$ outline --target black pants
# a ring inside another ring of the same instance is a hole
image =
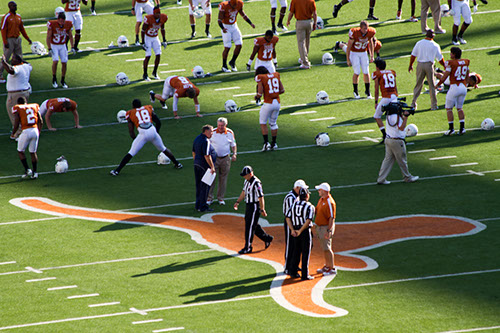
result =
[[[210,187],[205,183],[201,181],[207,169],[204,168],[198,165],[194,165],[195,180],[196,186],[196,196],[195,209],[202,211],[208,209],[207,200],[208,194]]]
[[[304,231],[297,237],[290,236],[290,245],[292,254],[291,258],[289,274],[296,274],[298,270],[298,266],[301,259],[302,261],[302,269],[301,267],[302,274],[302,278],[308,277],[309,271],[309,262],[310,254],[312,247],[312,238],[311,229],[309,228]]]
[[[289,228],[285,217],[284,225],[285,245],[285,254],[284,252],[285,258],[285,262],[284,267],[285,271],[290,271],[291,255],[292,254],[291,249],[290,238],[292,238],[291,234],[291,230]]]
[[[272,237],[264,231],[264,230],[258,223],[260,215],[260,207],[259,203],[246,203],[245,220],[245,249],[252,249],[253,238],[255,234],[259,239],[265,242],[270,242],[272,239]]]

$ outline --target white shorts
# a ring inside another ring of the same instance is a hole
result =
[[[145,52],[146,57],[148,57],[152,55],[151,49],[152,50],[153,50],[155,54],[156,55],[160,55],[162,54],[161,45],[160,41],[158,37],[151,37],[146,35],[145,37],[144,44],[146,49]]]
[[[273,99],[273,103],[264,103],[262,107],[261,108],[259,115],[259,121],[261,125],[266,125],[269,121],[269,123],[271,130],[278,130],[277,119],[279,115],[280,108],[280,104],[277,99]]]
[[[270,0],[271,8],[277,8],[277,2],[279,1],[275,0]],[[281,7],[285,7],[286,9],[287,5],[287,1],[285,0],[279,0]]]
[[[39,112],[41,116],[41,117],[45,117],[44,116],[46,113],[48,109],[47,110],[47,105],[48,99],[46,100],[41,104],[39,108]]]
[[[351,51],[350,54],[350,61],[353,68],[355,74],[358,75],[360,74],[360,70],[365,74],[369,74],[369,61],[368,54],[365,50],[365,52],[355,52]]]
[[[236,22],[233,24],[223,24],[224,28],[227,29],[227,33],[222,32],[223,46],[227,48],[231,48],[233,40],[235,45],[242,45],[242,36]]]
[[[397,97],[394,93],[393,95],[392,93],[391,98],[382,98],[380,99],[373,117],[376,119],[380,119],[382,117],[383,113],[382,107],[387,105],[392,102],[397,102]]]
[[[136,22],[142,22],[143,14],[145,11],[147,15],[149,15],[153,14],[154,7],[149,0],[147,2],[143,3],[136,2],[135,5],[135,9],[134,7],[136,18]]]
[[[450,87],[446,96],[445,108],[448,109],[452,109],[454,106],[458,109],[462,109],[467,92],[467,89],[463,83],[460,83],[460,85],[452,84]]]
[[[81,11],[67,11],[69,12],[65,12],[66,17],[66,21],[71,21],[75,30],[81,30],[83,26],[83,20],[82,16]]]
[[[163,152],[166,148],[162,141],[161,137],[157,132],[155,127],[151,126],[151,128],[145,129],[138,128],[138,135],[134,140],[130,149],[128,153],[133,156],[137,154],[147,142],[151,142],[158,150],[158,151]]]
[[[463,18],[465,23],[467,24],[471,24],[472,22],[471,10],[470,9],[468,0],[459,1],[457,0],[453,0],[452,3],[452,8],[454,12],[454,16],[453,17],[454,21],[454,25],[459,26],[461,22],[461,15]]]
[[[19,137],[17,150],[20,152],[24,152],[28,146],[30,154],[31,153],[35,153],[37,150],[39,139],[39,133],[38,128],[34,127],[36,128],[29,128],[22,131]]]
[[[56,62],[60,59],[62,63],[67,63],[68,59],[68,52],[66,44],[51,44],[51,48],[53,53],[52,58],[53,61]]]
[[[195,8],[196,8],[200,5],[202,6],[200,7],[204,10],[205,14],[210,14],[212,13],[212,9],[210,4],[210,0],[192,0],[192,3]],[[191,7],[192,6],[188,6],[189,10],[189,15],[193,15],[193,11]]]
[[[276,72],[274,64],[272,60],[267,61],[263,61],[257,58],[255,61],[254,68],[255,71],[258,67],[263,66],[267,68],[270,74]]]
[[[170,80],[175,76],[170,76],[164,81],[164,85],[162,93],[162,98],[166,100],[174,95],[175,91],[175,90],[170,84]]]

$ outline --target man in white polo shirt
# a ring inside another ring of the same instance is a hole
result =
[[[217,198],[220,205],[225,205],[224,197],[226,189],[227,179],[232,162],[236,161],[237,151],[237,147],[234,132],[226,126],[228,122],[226,118],[220,117],[217,121],[217,128],[213,129],[213,133],[210,139],[211,143],[215,149],[217,156],[215,164],[215,168],[218,178],[218,185]],[[215,180],[209,191],[207,202],[209,205],[213,202],[214,196]],[[230,154],[232,149],[233,154],[231,158]]]
[[[416,58],[418,59],[418,63],[416,73],[416,84],[414,88],[411,106],[417,109],[417,100],[421,92],[424,80],[427,78],[429,85],[431,104],[431,110],[438,110],[436,92],[434,78],[434,62],[436,58],[444,68],[444,62],[440,47],[433,39],[435,35],[433,31],[429,29],[426,33],[426,38],[416,43],[411,53],[410,62],[408,70],[411,74],[413,70],[413,64]]]
[[[23,62],[21,57],[15,53],[12,57],[12,65],[9,65],[6,60],[5,55],[2,55],[2,60],[3,67],[8,73],[6,86],[7,90],[6,108],[13,127],[15,122],[15,118],[12,112],[12,107],[17,104],[18,98],[23,97],[28,101],[31,91],[31,86],[29,81],[32,68],[31,64]],[[19,127],[17,131],[11,135],[11,139],[17,139],[21,133],[21,128]]]

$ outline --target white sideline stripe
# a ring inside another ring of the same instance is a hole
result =
[[[100,295],[97,293],[93,293],[93,294],[77,295],[72,296],[68,296],[67,299],[76,299],[80,298],[95,297]]]
[[[89,44],[99,43],[97,42],[99,41],[82,41],[84,42],[79,42],[80,45]]]
[[[34,219],[30,220],[18,221],[6,222],[0,223],[0,226],[3,225],[17,224],[24,223],[35,222],[49,220],[59,219],[62,217],[52,217],[48,218]]]
[[[233,95],[233,97],[237,97],[250,96],[255,95],[255,91],[254,93],[246,93]]]
[[[161,74],[176,72],[184,72],[187,70],[185,69],[174,69],[176,70],[160,71]]]
[[[99,307],[106,306],[117,305],[121,303],[118,301],[114,302],[102,303],[95,304],[91,304],[87,306],[89,307]],[[125,314],[129,314],[133,312],[128,312],[126,313],[122,313]],[[98,316],[97,316],[98,318],[100,317]],[[112,315],[107,315],[110,316]],[[91,317],[90,319],[92,319]]]
[[[457,156],[453,155],[451,155],[449,156],[434,157],[428,159],[430,160],[435,160],[450,159],[457,158]]]
[[[365,140],[377,143],[380,142],[378,139],[376,139],[368,137],[363,137]]]
[[[495,217],[493,218],[486,218],[482,219],[478,219],[476,220],[480,222],[489,221],[500,220],[500,217]]]
[[[407,152],[411,154],[420,153],[433,152],[437,150],[435,149],[427,149],[423,150],[409,151]]]
[[[500,181],[500,177],[499,179],[494,179],[494,181]]]
[[[168,66],[168,64],[166,63],[164,64],[159,64],[159,66]],[[153,67],[156,65],[152,64],[150,65],[147,66],[149,67]],[[142,62],[144,59],[141,59]]]
[[[480,163],[476,162],[470,162],[470,163],[454,164],[450,165],[450,167],[457,167],[468,166],[477,165]]]
[[[144,61],[144,58],[137,58],[135,59],[127,59],[124,61],[128,62],[143,61]]]
[[[36,25],[25,25],[24,28],[26,29],[30,28],[34,28],[47,27],[47,24],[40,24]],[[28,20],[22,20],[26,22]]]
[[[350,131],[346,132],[349,134],[354,134],[363,133],[372,132],[375,130],[371,129],[369,130],[364,130],[354,131]]]
[[[170,328],[154,330],[152,332],[154,333],[161,332],[174,331],[179,330],[183,330],[186,328],[182,327],[172,327],[174,328]]]
[[[52,291],[68,289],[73,289],[79,287],[76,285],[69,285],[67,286],[54,287],[48,288],[47,287],[47,291]]]
[[[318,112],[313,110],[311,111],[304,111],[292,113],[291,112],[290,116],[300,115],[309,114],[313,114]]]
[[[40,34],[47,34],[47,31],[40,31]]]
[[[110,57],[116,56],[129,55],[134,53],[132,52],[124,52],[120,53],[108,54],[106,55]]]
[[[355,124],[353,123],[349,123],[347,124],[339,124],[328,126],[328,128],[344,127],[345,126],[355,126]]]
[[[218,88],[213,90],[216,91],[222,91],[229,90],[240,89],[240,87],[238,86],[233,86],[235,87]]]
[[[138,314],[145,316],[147,315],[147,312],[143,310],[139,310],[133,307],[129,309],[131,311]]]
[[[17,263],[15,262],[17,261],[9,261],[7,262],[0,262],[0,265],[13,264]]]
[[[133,325],[142,324],[157,322],[160,322],[164,320],[160,318],[161,319],[156,319],[140,321],[136,321],[132,322]]]
[[[321,118],[309,119],[309,121],[313,122],[317,121],[332,120],[337,119],[334,117],[324,117],[326,118]]]
[[[42,270],[35,269],[31,267],[27,266],[29,267],[25,267],[26,270],[32,272],[39,274],[42,274],[43,273]]]
[[[46,277],[48,278],[32,279],[31,279],[24,281],[28,283],[35,282],[40,282],[45,281],[58,279],[55,277]]]
[[[210,81],[208,82],[203,82],[197,83],[198,87],[200,85],[204,85],[215,84],[222,83],[222,81]],[[213,114],[217,114],[219,113],[215,113]]]
[[[471,332],[480,331],[497,329],[500,328],[500,326],[493,326],[489,327],[473,328],[467,329],[457,330],[449,331],[445,331],[439,333],[454,333]],[[478,14],[477,12],[476,14]]]
[[[476,172],[472,170],[466,170],[467,172],[471,174],[480,176],[484,176],[484,173]]]

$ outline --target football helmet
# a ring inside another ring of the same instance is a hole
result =
[[[117,114],[117,121],[120,123],[127,123],[126,115],[126,111],[124,110],[120,110]]]
[[[440,8],[441,12],[441,15],[444,16],[448,16],[450,15],[449,10],[450,12],[450,9],[448,5],[449,4],[443,4],[443,6],[442,4]]]
[[[198,8],[193,11],[193,16],[197,19],[199,19],[203,17],[204,15],[205,14],[203,9],[198,7]]]
[[[205,77],[205,74],[203,68],[200,66],[195,66],[192,71],[193,73],[194,78],[201,78]]]
[[[121,86],[126,85],[130,82],[128,76],[123,72],[121,72],[116,75],[116,80],[117,84]]]
[[[317,146],[328,146],[330,142],[330,139],[328,134],[324,132],[322,132],[317,135],[316,136],[315,138]]]
[[[316,29],[323,29],[324,27],[324,22],[322,18],[318,16],[317,17]]]
[[[334,59],[331,53],[327,52],[328,53],[324,53],[322,57],[322,64],[326,65],[330,65],[334,63]]]
[[[325,104],[329,103],[329,98],[328,94],[324,91],[319,91],[316,96],[317,102],[320,104]]]
[[[33,54],[42,55],[48,54],[47,53],[47,52],[44,45],[40,42],[36,41],[34,42],[33,42],[31,46],[31,50]]]
[[[69,167],[68,164],[68,163],[64,156],[63,155],[58,158],[57,157],[57,161],[55,165],[55,172],[60,174],[61,173],[65,173],[67,172]]]
[[[487,118],[482,121],[481,126],[482,129],[488,131],[494,129],[495,125],[494,121],[490,118]]]
[[[235,101],[230,99],[225,102],[224,107],[226,112],[236,112],[240,110],[235,102]]]
[[[117,44],[119,48],[128,47],[129,45],[127,37],[123,35],[120,35],[117,40]]]
[[[410,124],[406,126],[405,131],[407,137],[412,137],[417,135],[418,133],[418,127],[414,124]]]
[[[54,12],[55,18],[58,18],[58,14],[61,12],[64,12],[64,8],[62,7],[57,7],[55,10],[55,14]]]
[[[157,164],[160,165],[165,165],[170,164],[170,159],[162,152],[160,152],[157,158]]]

